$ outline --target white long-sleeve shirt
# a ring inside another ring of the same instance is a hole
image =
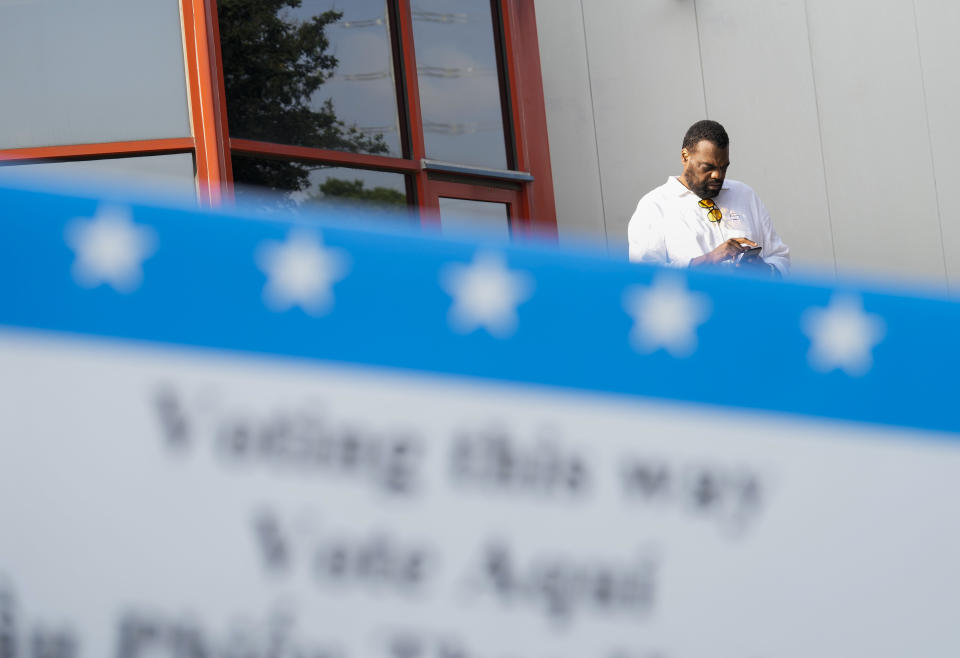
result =
[[[628,226],[629,256],[631,261],[663,265],[680,268],[689,266],[690,261],[711,251],[730,238],[745,237],[762,246],[761,257],[765,262],[776,267],[781,274],[786,274],[790,267],[789,250],[774,229],[768,213],[761,200],[748,185],[728,178],[714,200],[723,214],[720,222],[710,222],[707,216],[708,210],[698,206],[700,198],[683,185],[676,177],[671,176],[666,183],[649,192],[640,200]]]

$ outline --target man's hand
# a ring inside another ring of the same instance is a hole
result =
[[[714,265],[729,260],[735,259],[738,255],[758,246],[755,242],[746,238],[732,238],[727,240],[709,253],[691,260],[688,266],[693,267],[705,265]],[[763,264],[759,257],[759,251],[754,254],[746,257],[742,263],[754,264],[754,260],[758,261]]]

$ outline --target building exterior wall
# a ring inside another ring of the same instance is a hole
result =
[[[960,5],[941,0],[855,0],[621,0],[539,0],[537,14],[560,239],[567,242],[588,236],[605,241],[612,254],[626,254],[626,225],[640,196],[680,170],[679,149],[684,130],[704,116],[723,122],[732,138],[730,176],[752,185],[764,199],[779,231],[793,250],[795,269],[828,273],[863,273],[960,288],[960,230],[949,220],[950,181],[960,178],[960,163],[950,155],[960,148],[960,133],[951,129],[951,118],[960,115],[960,90],[950,63],[960,61],[960,45],[951,35],[960,21]]]

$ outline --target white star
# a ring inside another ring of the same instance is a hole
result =
[[[853,376],[862,376],[873,366],[872,349],[881,341],[885,333],[885,324],[880,316],[864,313],[861,299],[857,295],[843,294],[834,294],[827,308],[811,308],[805,312],[802,319],[803,331],[812,340],[807,360],[813,368],[822,372],[828,372],[838,368]]]
[[[153,229],[132,223],[129,209],[101,204],[93,218],[76,218],[67,223],[65,230],[65,240],[75,253],[72,274],[76,282],[82,286],[92,288],[105,283],[121,293],[131,293],[139,287],[143,277],[142,264],[155,250],[156,239]]]
[[[491,252],[482,252],[475,255],[473,263],[469,265],[449,264],[441,273],[441,286],[454,300],[449,312],[448,319],[451,328],[458,333],[470,333],[481,326],[491,335],[498,338],[506,338],[514,333],[518,322],[517,306],[531,297],[534,287],[533,278],[524,272],[508,270],[501,255]]]
[[[263,292],[263,298],[268,307],[276,311],[284,311],[298,305],[310,314],[321,315],[330,311],[334,301],[332,288],[334,283],[343,279],[349,270],[349,258],[344,250],[324,247],[319,234],[296,229],[287,236],[286,242],[269,241],[261,244],[257,251],[256,260],[259,267],[268,277]]]
[[[630,335],[631,343],[638,352],[651,353],[662,348],[675,357],[682,358],[690,355],[695,351],[697,342],[696,330],[710,315],[711,304],[706,295],[688,291],[680,275],[663,273],[658,275],[652,286],[634,286],[628,289],[624,296],[624,308],[635,321]]]

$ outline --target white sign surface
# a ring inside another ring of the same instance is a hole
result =
[[[960,656],[960,569],[960,530],[954,508],[960,493],[960,448],[936,433],[501,384],[301,361],[4,331],[0,336],[0,656],[226,657],[287,656],[346,658],[783,658],[817,656]]]

